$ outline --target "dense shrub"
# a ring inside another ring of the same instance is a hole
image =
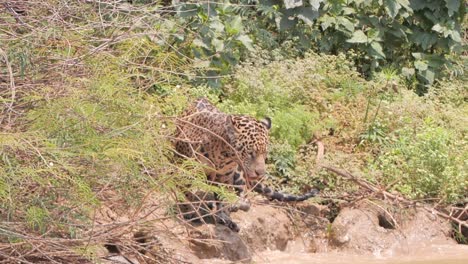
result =
[[[429,198],[437,198],[449,203],[453,203],[462,200],[466,194],[468,178],[466,161],[468,157],[465,143],[456,139],[452,132],[441,127],[436,127],[429,118],[422,127],[418,128],[416,132],[409,128],[402,128],[394,133],[398,136],[395,141],[383,148],[382,152],[377,159],[377,168],[382,171],[383,175],[379,180],[383,183],[411,198],[416,198],[420,199]]]
[[[94,211],[101,206],[101,202],[106,201],[106,193],[111,192],[114,201],[119,201],[121,209],[139,205],[148,192],[169,193],[166,197],[167,205],[173,204],[176,197],[188,182],[193,182],[200,188],[208,189],[201,166],[191,161],[176,166],[168,166],[172,153],[168,136],[170,132],[166,127],[171,119],[162,119],[161,108],[157,97],[142,94],[128,84],[128,80],[110,67],[103,67],[100,74],[95,75],[94,81],[86,79],[74,79],[63,82],[62,95],[52,100],[45,98],[36,102],[37,97],[33,98],[35,105],[25,116],[25,132],[9,133],[0,133],[0,214],[2,218],[11,222],[26,222],[30,232],[48,233],[72,238],[89,227]],[[45,87],[37,94],[47,94],[49,87]]]
[[[264,49],[272,50],[271,57],[282,58],[302,55],[309,50],[334,54],[354,50],[356,55],[352,57],[362,72],[369,76],[387,65],[394,65],[402,75],[419,84],[419,92],[426,92],[428,86],[443,75],[443,66],[448,67],[450,72],[457,72],[460,67],[454,61],[454,54],[459,54],[462,50],[462,24],[465,12],[463,1],[456,0],[432,1],[411,0],[331,1],[316,0],[312,1],[262,1],[241,0],[216,3],[187,3],[177,7],[178,17],[184,22],[190,21],[190,26],[185,30],[189,35],[194,31],[203,32],[203,37],[197,36],[191,40],[192,55],[207,62],[213,68],[208,71],[212,74],[226,73],[232,65],[245,58],[246,50],[253,51],[252,42]]]

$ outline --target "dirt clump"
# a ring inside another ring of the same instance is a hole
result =
[[[406,254],[419,247],[435,243],[450,244],[455,242],[448,238],[450,233],[450,225],[447,221],[443,221],[436,216],[421,209],[406,209],[396,213],[385,209],[381,206],[373,203],[363,202],[354,207],[345,208],[340,212],[332,224],[330,244],[333,248],[338,249],[343,252],[364,253],[371,253],[377,256],[383,255]]]
[[[224,226],[204,225],[200,227],[194,232],[189,246],[197,257],[202,259],[213,258],[218,258],[232,261],[249,262],[256,253],[267,250],[274,250],[285,251],[299,247],[303,250],[315,252],[319,246],[324,240],[316,240],[319,238],[310,234],[318,229],[323,230],[328,222],[323,217],[321,221],[315,221],[311,219],[317,218],[320,212],[320,208],[312,204],[304,203],[298,207],[291,207],[268,205],[258,203],[252,205],[248,212],[239,211],[231,214],[234,221],[240,225],[240,233],[234,232]],[[313,249],[307,250],[308,247]]]

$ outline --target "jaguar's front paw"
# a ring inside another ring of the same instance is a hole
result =
[[[246,212],[249,211],[251,205],[249,201],[247,200],[242,200],[240,201],[239,201],[238,205],[239,209]]]
[[[239,232],[240,229],[236,223],[232,221],[232,220],[229,215],[223,212],[219,212],[216,214],[217,222],[218,223],[228,227],[230,229],[235,232]]]
[[[235,204],[230,207],[230,212],[237,212],[239,210],[245,211],[245,212],[249,211],[250,207],[251,206],[249,201],[247,200],[241,199]]]
[[[234,222],[232,221],[227,225],[229,229],[230,229],[234,232],[238,233],[240,230],[239,226]]]

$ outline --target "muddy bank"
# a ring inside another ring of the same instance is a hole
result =
[[[318,256],[325,256],[339,253],[351,256],[386,258],[397,256],[411,256],[423,248],[428,249],[434,245],[451,248],[458,246],[450,237],[450,223],[422,210],[410,209],[392,212],[373,202],[363,202],[353,207],[343,208],[332,224],[324,216],[320,206],[309,204],[301,204],[294,208],[276,208],[271,205],[255,205],[250,212],[237,213],[232,216],[240,223],[242,231],[238,234],[227,231],[222,227],[217,227],[210,231],[218,240],[228,242],[216,250],[215,257],[236,261],[248,261],[262,262],[263,257],[275,252],[281,252],[287,259],[302,254],[304,258],[312,257],[311,253],[318,253]],[[207,248],[202,246],[193,248],[196,255],[201,258],[205,258],[205,252],[213,252],[212,248]],[[265,257],[265,263],[270,263],[269,257]],[[468,252],[465,252],[464,258],[468,258]],[[236,243],[230,243],[235,237]],[[236,254],[230,254],[231,251],[236,251]],[[238,258],[241,251],[242,258]]]
[[[307,202],[299,203],[294,206],[287,206],[257,198],[248,212],[239,211],[232,214],[232,218],[239,224],[241,231],[236,233],[223,226],[208,224],[190,225],[181,221],[176,221],[172,218],[154,222],[144,230],[139,230],[141,236],[147,238],[143,241],[148,245],[143,253],[132,258],[132,252],[120,252],[120,254],[132,259],[133,263],[145,263],[145,255],[157,256],[161,262],[169,260],[174,263],[186,262],[191,263],[230,263],[235,262],[252,263],[283,263],[288,260],[294,260],[294,263],[309,263],[313,258],[316,263],[344,263],[331,261],[335,258],[342,259],[356,259],[355,263],[369,263],[367,261],[386,261],[397,257],[402,261],[406,257],[421,256],[420,260],[430,255],[433,260],[440,259],[447,261],[468,260],[468,246],[457,245],[450,237],[450,223],[424,210],[387,208],[383,205],[375,202],[363,201],[353,206],[343,208],[332,223],[325,217],[328,212],[326,207]],[[453,259],[446,254],[458,252]],[[154,214],[160,216],[162,211]],[[119,263],[127,263],[121,259]]]

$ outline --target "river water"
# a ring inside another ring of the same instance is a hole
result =
[[[295,252],[295,253],[276,251],[266,251],[259,253],[254,256],[254,263],[289,264],[468,264],[468,245],[432,245],[422,248],[416,248],[411,250],[412,254],[402,254],[391,256],[386,256],[364,255],[332,252],[324,253],[307,253]]]

